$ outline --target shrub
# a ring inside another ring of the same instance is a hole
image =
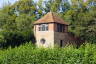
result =
[[[84,46],[82,46],[79,48],[78,49],[73,47],[74,46],[70,46],[63,48],[55,48],[51,49],[47,48],[36,48],[30,41],[30,43],[23,45],[22,45],[19,47],[13,48],[15,49],[10,48],[6,50],[0,50],[0,64],[96,64],[96,45],[92,44],[87,44]]]

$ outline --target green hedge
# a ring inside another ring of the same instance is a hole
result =
[[[96,45],[94,44],[86,44],[85,46],[81,46],[81,47],[77,49],[71,46],[70,46],[63,48],[57,48],[51,49],[51,48],[49,49],[45,48],[47,49],[41,48],[35,48],[35,46],[30,43],[28,44],[26,44],[19,47],[17,47],[13,49],[11,49],[11,46],[9,49],[5,50],[0,50],[0,64],[96,64]]]

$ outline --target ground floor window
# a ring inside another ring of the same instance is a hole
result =
[[[45,44],[46,40],[43,38],[39,41],[43,44]]]

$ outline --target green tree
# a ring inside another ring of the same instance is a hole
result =
[[[32,40],[31,41],[35,40],[34,37],[33,32],[33,28],[32,24],[33,26],[33,21],[35,21],[36,17],[36,10],[35,6],[36,7],[33,1],[31,0],[21,0],[15,3],[16,4],[6,6],[0,10],[0,36],[3,36],[1,37],[0,38],[0,40],[3,44],[3,41],[6,41],[6,43],[4,43],[4,46],[7,46],[12,45],[13,46],[21,44],[27,41],[28,41]]]
[[[30,16],[28,16],[24,14],[21,14],[23,15],[18,16],[15,21],[16,21],[16,25],[18,30],[21,31],[33,30],[32,29],[32,23],[34,20],[35,19]]]
[[[70,24],[69,28],[70,26],[69,30],[75,34],[75,35],[80,37],[84,40],[94,42],[95,43],[96,42],[95,38],[96,40],[96,22],[95,24],[96,20],[95,21],[96,15],[95,17],[96,12],[93,10],[96,10],[96,9],[86,10],[85,9],[87,8],[81,8],[80,10],[80,8],[76,10],[71,10],[67,11],[65,15],[63,16],[67,19],[66,20],[70,22]]]
[[[33,0],[20,0],[14,4],[13,7],[13,9],[14,7],[16,11],[20,13],[18,14],[25,14],[35,17],[36,7],[36,5]]]

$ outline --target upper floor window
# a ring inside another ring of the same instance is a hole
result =
[[[64,32],[65,30],[65,28],[63,24],[57,24],[57,32]]]
[[[39,31],[48,31],[48,24],[42,24],[40,25],[39,26]]]

